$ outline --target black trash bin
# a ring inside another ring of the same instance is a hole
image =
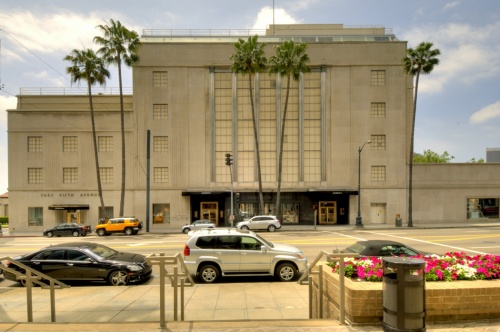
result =
[[[425,261],[418,259],[399,257],[385,257],[383,260],[383,330],[392,332],[407,331],[417,332],[426,330],[425,325]]]
[[[402,220],[400,216],[400,214],[396,214],[395,222],[395,226],[398,227],[402,227]]]

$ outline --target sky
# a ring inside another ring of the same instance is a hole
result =
[[[421,41],[430,42],[441,51],[440,64],[428,75],[420,77],[415,133],[415,152],[420,153],[429,149],[440,154],[447,152],[455,158],[451,162],[467,162],[473,159],[486,159],[486,148],[499,148],[500,142],[500,0],[421,0],[415,1],[393,0],[201,0],[144,0],[140,1],[118,0],[94,0],[78,1],[56,0],[1,0],[0,7],[0,194],[8,190],[7,145],[7,109],[15,109],[20,88],[47,87],[71,87],[70,76],[64,73],[68,63],[62,59],[74,49],[97,48],[93,41],[94,36],[100,35],[97,25],[108,24],[110,19],[118,20],[130,30],[134,30],[141,36],[144,29],[264,29],[271,24],[341,24],[345,26],[381,26],[391,29],[399,40],[407,41],[409,47],[416,47]],[[111,76],[106,87],[118,87],[116,68],[110,68]],[[127,69],[124,73],[124,87],[132,87],[132,71]]]

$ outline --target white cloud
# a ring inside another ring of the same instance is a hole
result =
[[[445,11],[453,8],[459,5],[460,5],[461,1],[451,1],[453,2],[446,3],[444,7],[443,6],[443,10],[445,10]]]
[[[432,25],[424,26],[414,29],[402,37],[408,41],[408,47],[414,47],[422,41],[434,42],[434,47],[441,50],[440,63],[429,76],[422,79],[419,88],[419,92],[440,93],[444,86],[450,82],[457,82],[468,85],[482,79],[494,77],[500,75],[500,59],[497,55],[500,51],[500,37],[497,33],[500,29],[500,22],[478,27],[467,24],[459,25],[460,24]]]
[[[273,8],[267,6],[262,8],[257,15],[256,21],[253,25],[252,29],[263,30],[267,28],[268,26],[273,24]],[[274,24],[295,24],[300,22],[289,14],[283,9],[279,8],[274,8]]]
[[[500,117],[500,101],[496,101],[498,102],[491,104],[484,107],[478,111],[471,115],[470,119],[469,119],[472,124],[482,123],[492,119]]]
[[[0,131],[3,131],[3,129],[7,130],[7,114],[6,110],[9,109],[15,109],[17,106],[17,98],[14,96],[1,96],[0,94]]]

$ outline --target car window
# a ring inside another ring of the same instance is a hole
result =
[[[79,261],[83,261],[89,257],[84,253],[80,251],[76,250],[68,250],[67,252],[68,260]]]
[[[63,260],[64,258],[64,249],[60,249],[58,250],[47,250],[40,253],[35,256],[34,256],[32,260]]]
[[[219,249],[239,249],[240,247],[240,237],[238,236],[218,236],[217,239],[216,248]]]
[[[248,250],[261,250],[261,248],[262,244],[256,239],[252,237],[244,236],[242,237],[241,238],[241,249]]]
[[[103,259],[109,258],[116,255],[118,252],[115,250],[105,246],[94,243],[89,248],[90,251],[101,258],[105,258]]]
[[[197,239],[196,246],[203,249],[212,249],[216,247],[216,237],[212,236],[202,236]]]

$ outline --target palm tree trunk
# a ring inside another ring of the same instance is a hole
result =
[[[290,73],[287,77],[287,86],[285,102],[283,114],[282,119],[280,138],[280,145],[278,165],[278,185],[277,189],[276,210],[276,214],[281,220],[281,205],[280,201],[281,189],[282,176],[283,156],[283,152],[285,132],[285,127],[288,104],[290,85]]]
[[[100,170],[98,154],[97,138],[96,136],[95,121],[93,105],[93,102],[90,79],[88,82],[88,88],[90,108],[91,118],[92,132],[94,152],[95,161],[97,178],[98,190],[101,206],[101,210],[105,213],[104,217],[106,218],[108,217],[106,213],[104,201],[102,192],[102,188],[100,174]]]
[[[414,147],[414,137],[416,118],[416,108],[417,104],[418,86],[419,80],[420,70],[418,70],[416,75],[415,88],[414,99],[413,110],[413,114],[411,134],[410,148],[409,173],[409,183],[408,206],[408,227],[413,227],[412,211],[412,207],[413,173],[413,169]]]
[[[258,135],[256,119],[254,107],[254,103],[252,85],[252,81],[253,75],[249,74],[249,82],[250,96],[252,115],[253,124],[254,132],[254,137],[256,153],[256,158],[258,175],[259,195],[259,199],[260,205],[259,210],[259,214],[263,214],[264,203],[262,184],[261,166],[260,161],[260,152]]]
[[[126,152],[125,141],[124,106],[123,99],[122,80],[121,65],[121,61],[118,61],[119,88],[120,98],[120,108],[121,130],[121,146],[122,158],[121,187],[120,208],[120,212],[119,216],[123,216],[124,214],[125,185],[126,173],[126,159],[125,150]],[[117,56],[120,57],[120,55]]]

